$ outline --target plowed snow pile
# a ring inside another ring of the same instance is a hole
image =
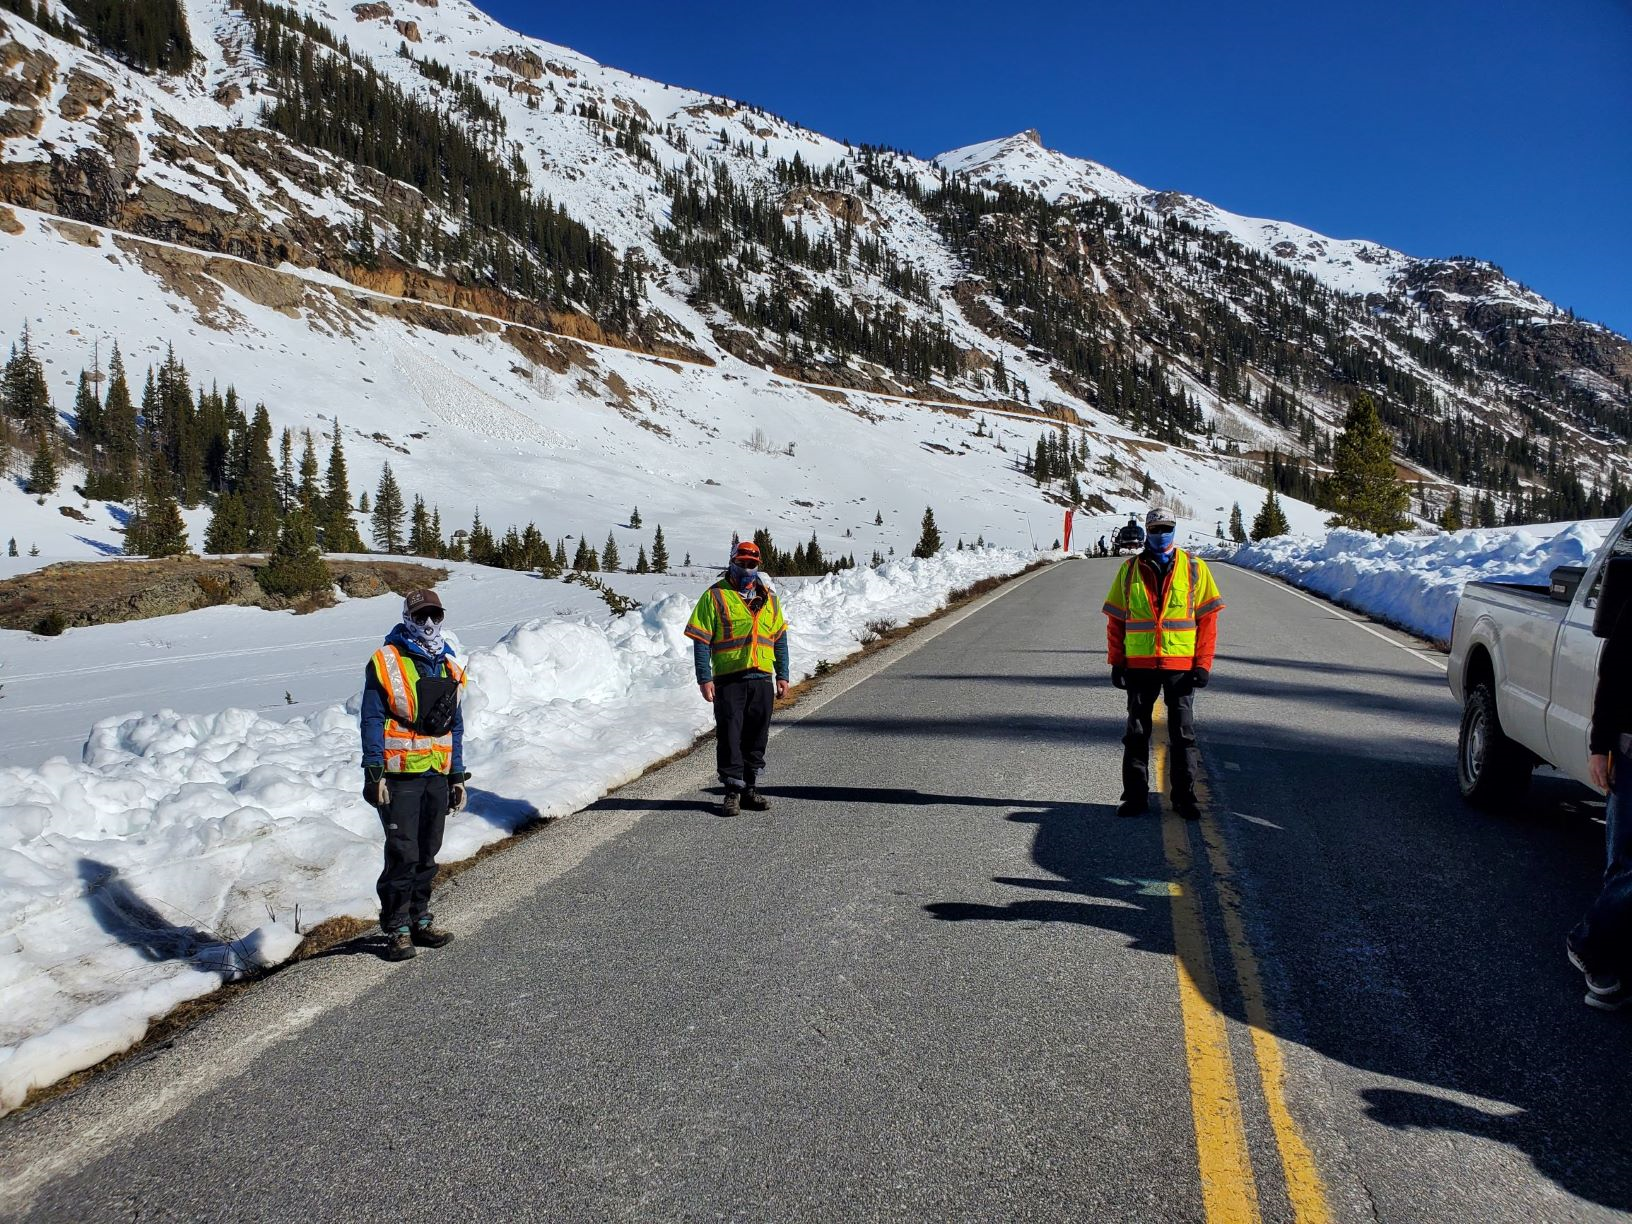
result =
[[[1457,602],[1465,584],[1476,580],[1545,586],[1555,566],[1588,564],[1613,522],[1585,522],[1511,528],[1467,530],[1427,537],[1400,535],[1382,536],[1346,529],[1332,530],[1323,540],[1296,536],[1278,537],[1240,548],[1230,556],[1236,564],[1271,574],[1337,602],[1435,641],[1449,641]]]

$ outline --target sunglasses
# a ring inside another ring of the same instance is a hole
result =
[[[425,609],[411,614],[414,622],[421,625],[432,623],[442,623],[445,614],[443,610],[436,609]]]

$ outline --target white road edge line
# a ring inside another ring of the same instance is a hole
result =
[[[81,1172],[114,1146],[149,1132],[225,1082],[249,1074],[262,1054],[298,1035],[325,1014],[356,1001],[368,990],[411,968],[353,957],[316,958],[285,968],[240,1000],[234,1000],[167,1045],[124,1064],[73,1093],[0,1122],[0,1216],[24,1212],[46,1185]],[[523,841],[488,860],[437,893],[438,908],[465,934],[472,934],[516,903],[580,865],[595,850],[627,832],[651,813],[650,809],[597,810],[594,820],[559,819],[551,823],[558,835]],[[772,728],[775,735],[937,638],[996,599],[1055,567],[1048,565],[1013,579],[864,661],[846,668],[797,702]],[[715,772],[707,742],[661,769],[611,792],[638,799],[666,798],[698,790]]]
[[[1282,588],[1295,597],[1326,611],[1442,672],[1448,672],[1448,663],[1426,654],[1415,648],[1400,642],[1367,623],[1347,614],[1333,603],[1310,596],[1292,585],[1278,578],[1267,576],[1245,567],[1232,565],[1232,568],[1268,584]]]

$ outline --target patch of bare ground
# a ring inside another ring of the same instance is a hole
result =
[[[333,598],[321,596],[291,600],[266,593],[255,577],[268,559],[263,556],[207,557],[188,556],[154,560],[66,562],[0,581],[0,628],[55,634],[70,628],[145,619],[220,605],[251,606],[302,613],[333,604]],[[336,584],[347,597],[361,598],[434,586],[447,577],[446,569],[405,561],[328,560],[327,564]]]

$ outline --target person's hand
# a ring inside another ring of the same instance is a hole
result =
[[[712,681],[700,683],[699,687],[701,695],[704,701],[709,703],[713,703],[715,699],[715,685]]]
[[[366,802],[377,808],[388,807],[390,800],[390,790],[384,776],[383,766],[371,765],[363,767],[365,775],[362,794]]]
[[[466,784],[470,776],[468,772],[450,775],[449,806],[451,811],[456,812],[464,810],[467,799],[467,789]]]
[[[790,686],[788,680],[780,678],[775,681],[776,697],[779,699],[785,697]]]
[[[1210,671],[1207,667],[1196,666],[1191,669],[1190,674],[1192,688],[1205,688],[1210,682]]]
[[[1608,754],[1594,754],[1589,757],[1589,775],[1594,788],[1607,793],[1610,783],[1610,759]]]
[[[1111,682],[1114,688],[1124,691],[1127,687],[1127,668],[1125,664],[1113,664],[1111,668]]]

